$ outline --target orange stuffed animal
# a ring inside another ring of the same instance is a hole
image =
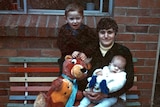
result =
[[[62,76],[58,77],[57,79],[53,81],[50,90],[46,93],[48,94],[44,94],[40,93],[37,97],[37,98],[34,103],[34,107],[42,107],[42,105],[46,105],[43,107],[70,107],[74,105],[76,101],[77,100],[81,100],[83,96],[82,92],[78,90],[78,87],[76,83],[76,80],[79,79],[79,80],[85,78],[87,74],[86,74],[88,69],[90,69],[90,67],[89,60],[85,61],[81,60],[79,57],[75,58],[73,58],[69,55],[67,55],[63,64],[63,72]]]

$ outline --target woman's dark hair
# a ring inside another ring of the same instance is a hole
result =
[[[118,26],[115,20],[114,20],[110,18],[104,18],[100,19],[100,20],[97,25],[97,32],[99,32],[101,30],[106,29],[107,30],[111,28],[115,31],[115,35],[118,31]]]

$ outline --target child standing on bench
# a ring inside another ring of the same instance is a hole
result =
[[[66,24],[65,24],[61,27],[58,35],[57,44],[61,52],[61,57],[58,61],[58,62],[60,66],[60,70],[62,73],[62,65],[64,61],[64,57],[67,55],[72,55],[73,57],[80,56],[83,60],[87,58],[85,57],[91,57],[94,52],[93,53],[95,47],[94,44],[99,42],[95,40],[97,40],[97,36],[96,36],[94,31],[91,28],[84,24],[83,23],[84,14],[83,13],[83,7],[77,3],[72,3],[67,6],[65,10],[65,16]]]

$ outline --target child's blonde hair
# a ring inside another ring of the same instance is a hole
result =
[[[67,16],[68,12],[73,11],[78,11],[83,17],[83,12],[84,8],[78,3],[73,3],[71,4],[70,4],[66,7],[65,12],[65,16]]]

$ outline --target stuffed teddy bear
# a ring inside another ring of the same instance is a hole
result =
[[[60,76],[52,82],[51,87],[47,93],[46,94],[42,93],[40,93],[37,97],[37,98],[34,103],[34,107],[41,107],[43,106],[41,105],[46,105],[42,107],[70,107],[73,106],[76,102],[76,100],[81,100],[83,96],[82,92],[78,90],[78,86],[77,85],[76,80],[80,80],[85,78],[87,74],[87,70],[91,68],[89,61],[90,63],[90,59],[82,60],[78,57],[76,58],[72,58],[72,56],[68,55],[67,55],[63,64],[63,72],[61,76]]]

